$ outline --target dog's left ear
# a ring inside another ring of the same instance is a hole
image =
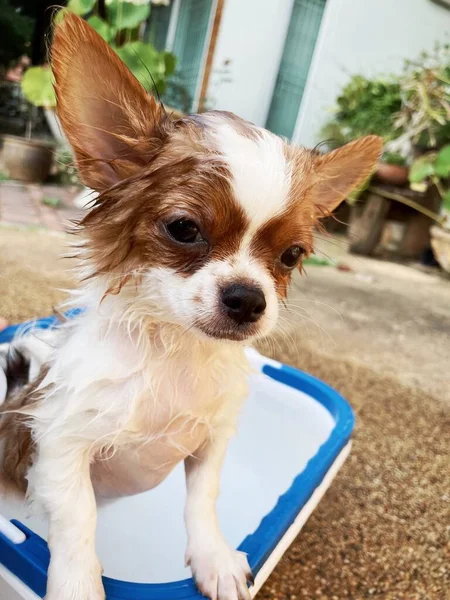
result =
[[[372,172],[382,152],[382,138],[372,135],[355,140],[336,150],[315,159],[313,169],[313,184],[311,192],[313,197],[313,202],[317,209],[318,216],[325,216],[333,211],[351,192],[365,181]]]
[[[74,150],[81,178],[88,187],[101,191],[129,176],[146,164],[160,143],[165,115],[163,108],[142,86],[107,43],[82,19],[67,11],[55,28],[52,55],[52,68],[55,80],[55,89],[57,100],[57,113],[65,133]]]

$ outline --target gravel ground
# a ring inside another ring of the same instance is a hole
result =
[[[38,316],[46,316],[52,313],[54,307],[65,298],[65,294],[60,289],[70,287],[72,283],[70,276],[66,271],[70,265],[69,261],[59,257],[65,250],[65,245],[66,238],[58,234],[50,234],[46,232],[29,229],[18,230],[0,226],[0,316],[5,317],[12,323],[20,322]]]
[[[317,509],[259,594],[260,600],[328,600],[377,598],[389,600],[445,600],[450,588],[450,410],[448,358],[450,354],[450,283],[441,278],[398,265],[349,258],[339,246],[331,251],[349,270],[343,271],[330,267],[309,267],[307,278],[296,282],[283,319],[282,331],[261,346],[265,352],[315,375],[331,384],[350,400],[358,416],[352,454]],[[48,313],[64,295],[53,287],[66,287],[71,280],[63,271],[67,265],[57,259],[63,239],[31,231],[22,232],[0,229],[0,314],[14,321]]]
[[[378,598],[393,600],[444,600],[450,588],[449,544],[450,534],[450,413],[448,404],[416,388],[406,387],[393,378],[348,360],[334,359],[321,354],[305,345],[301,335],[294,333],[295,352],[280,339],[275,356],[317,376],[331,384],[349,399],[356,412],[357,422],[352,453],[333,484],[297,539],[260,592],[261,600],[294,600],[298,599],[327,600]]]

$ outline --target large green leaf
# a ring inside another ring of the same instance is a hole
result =
[[[133,3],[120,0],[112,0],[107,5],[108,20],[117,30],[129,29],[133,29],[137,27],[150,16],[150,0],[145,4],[133,4]]]
[[[163,54],[165,66],[165,73],[166,77],[167,77],[174,73],[176,67],[176,63],[177,61],[176,57],[173,53],[166,51]]]
[[[446,145],[441,149],[436,158],[435,164],[434,166],[436,175],[443,178],[446,178],[450,176],[450,145]]]
[[[69,0],[67,7],[70,11],[80,16],[82,16],[93,10],[94,6],[95,6],[96,0]]]
[[[152,45],[139,41],[126,44],[115,50],[119,56],[145,88],[149,91],[153,91],[153,84],[149,72],[154,80],[160,93],[164,84],[165,74],[165,65],[163,53],[158,52]]]
[[[92,15],[87,21],[88,23],[105,41],[110,42],[115,34],[115,29],[99,17],[96,15]]]
[[[50,68],[46,67],[30,67],[25,73],[22,80],[22,89],[25,96],[28,101],[36,106],[49,108],[56,106],[56,100],[53,87],[53,77]]]
[[[409,179],[412,184],[422,183],[427,177],[431,176],[435,173],[434,166],[434,156],[425,155],[419,158],[413,163],[410,169],[409,174]]]

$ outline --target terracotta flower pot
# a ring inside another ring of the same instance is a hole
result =
[[[48,178],[53,159],[53,144],[48,142],[6,135],[4,138],[3,150],[2,154],[4,167],[8,176],[12,179],[29,182],[43,182]]]
[[[408,177],[409,171],[408,167],[399,165],[389,164],[382,162],[378,162],[376,170],[376,176],[378,180],[386,184],[401,186],[408,184]]]

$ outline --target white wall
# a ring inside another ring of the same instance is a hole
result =
[[[208,91],[208,99],[214,108],[231,111],[259,125],[264,125],[269,108],[289,23],[293,0],[226,0],[213,63],[213,70]],[[229,60],[226,78],[231,81],[221,81],[225,77],[219,73]]]
[[[450,42],[450,11],[428,0],[328,0],[297,124],[294,140],[309,147],[320,141],[320,126],[329,118],[330,110],[334,105],[336,97],[351,75],[358,74],[369,76],[378,74],[400,72],[405,58],[415,58],[423,50],[431,50],[436,40]]]

